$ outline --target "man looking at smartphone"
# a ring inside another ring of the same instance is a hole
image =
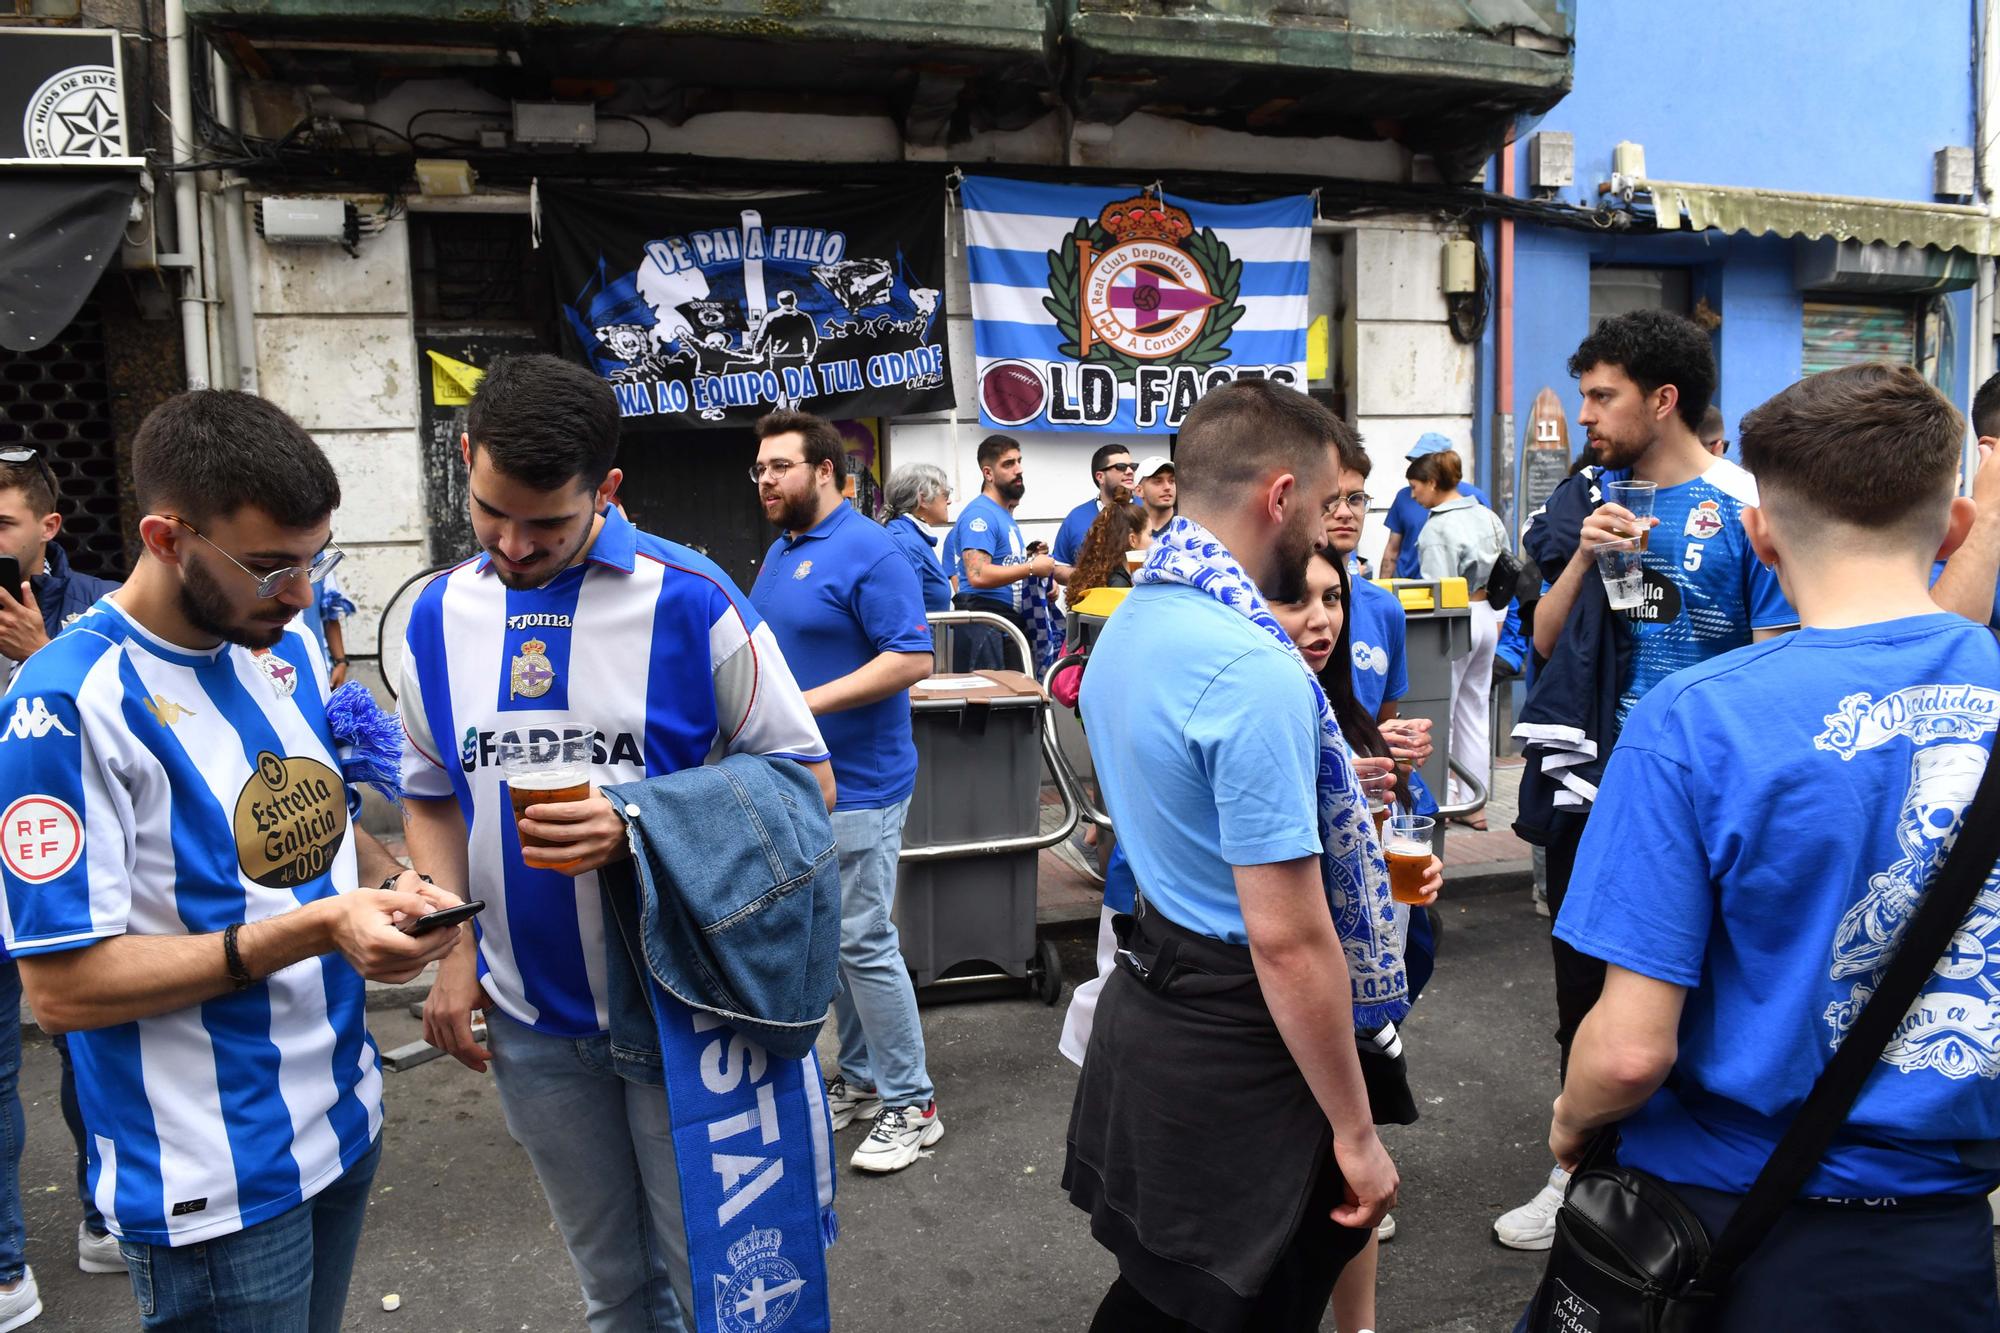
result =
[[[62,526],[55,479],[39,450],[24,446],[0,448],[0,660],[0,689],[8,685],[17,666],[48,643],[65,623],[78,617],[102,596],[117,589],[118,583],[73,570],[62,546],[56,540]]]
[[[381,1074],[364,1018],[364,978],[405,982],[456,945],[456,928],[412,938],[397,927],[450,902],[350,824],[348,793],[326,714],[328,687],[316,646],[293,619],[340,554],[327,538],[340,486],[319,446],[284,412],[249,394],[204,390],[170,399],[142,423],[130,449],[143,550],[131,580],[21,666],[0,709],[0,786],[9,803],[0,834],[5,942],[41,1026],[69,1036],[89,1144],[92,1194],[121,1246],[147,1330],[250,1328],[296,1333],[338,1329],[380,1148]]]
[[[829,809],[835,797],[826,744],[769,628],[720,568],[694,551],[633,528],[615,506],[619,412],[609,385],[594,373],[551,355],[500,359],[474,393],[462,441],[472,528],[483,553],[434,578],[418,596],[409,620],[399,696],[406,738],[403,768],[407,841],[414,864],[453,892],[491,904],[440,970],[424,1007],[425,1038],[478,1072],[491,1066],[508,1130],[531,1159],[581,1284],[591,1333],[686,1329],[694,1299],[679,1172],[660,1059],[612,1044],[604,913],[598,870],[630,856],[626,825],[600,788],[697,767],[713,757],[744,753],[796,760],[814,771]],[[594,728],[597,738],[584,799],[526,805],[517,824],[499,760],[500,736],[516,729]],[[473,1011],[486,1012],[487,1044],[472,1037]]]

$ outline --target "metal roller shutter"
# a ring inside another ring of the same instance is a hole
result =
[[[1863,302],[1808,300],[1804,303],[1802,374],[1810,375],[1830,368],[1878,360],[1914,365],[1917,353],[1917,312],[1915,302]]]

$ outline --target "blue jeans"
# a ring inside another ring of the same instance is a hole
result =
[[[26,1267],[24,1221],[18,1182],[19,1164],[25,1141],[25,1119],[17,1090],[22,1058],[20,1022],[22,992],[17,963],[0,958],[0,1088],[0,1286],[20,1279]],[[73,1072],[64,1037],[53,1038],[61,1061],[61,1101],[64,1118],[76,1147],[77,1195],[83,1206],[85,1224],[93,1234],[104,1235],[106,1227],[88,1188],[83,1124],[76,1096]]]
[[[840,1072],[852,1086],[876,1089],[886,1107],[927,1106],[935,1094],[926,1069],[924,1039],[912,982],[900,951],[899,935],[891,916],[903,826],[911,798],[887,807],[836,811],[830,816],[838,852],[842,899],[840,954],[842,987],[834,1002],[840,1047]]]
[[[486,1014],[493,1072],[509,1133],[529,1155],[580,1281],[590,1333],[683,1333],[689,1325],[682,1312],[692,1307],[692,1286],[677,1166],[664,1089],[640,1081],[643,1071],[623,1078],[606,1034],[574,1039],[541,1034],[491,1007]]]
[[[177,1333],[338,1333],[371,1187],[381,1154],[380,1137],[366,1154],[322,1192],[279,1216],[226,1236],[178,1247],[120,1241],[146,1331]]]

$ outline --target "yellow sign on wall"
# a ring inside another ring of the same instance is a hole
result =
[[[426,354],[432,364],[432,391],[435,405],[442,407],[461,406],[468,404],[485,374],[482,369],[428,349]]]

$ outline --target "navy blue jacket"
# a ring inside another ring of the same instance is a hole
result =
[[[79,616],[104,595],[118,589],[122,584],[73,570],[61,545],[52,541],[46,546],[45,573],[30,578],[32,589],[42,612],[47,633],[52,639],[65,624]]]
[[[839,983],[840,887],[832,827],[815,774],[795,761],[739,753],[707,765],[603,789],[627,824],[632,860],[607,866],[599,877],[607,915],[607,991],[613,1056],[659,1072],[658,1037],[645,984],[657,985],[691,1007],[714,1013],[776,1057],[796,1060],[812,1049]]]
[[[1537,658],[1537,670],[1513,734],[1526,743],[1515,833],[1529,842],[1547,846],[1556,836],[1577,831],[1585,820],[1618,733],[1617,709],[1633,646],[1598,577],[1585,578],[1562,630],[1558,652],[1544,664]],[[1591,466],[1563,482],[1533,519],[1522,544],[1543,571],[1562,571],[1575,553],[1583,520],[1603,502],[1599,467]]]

